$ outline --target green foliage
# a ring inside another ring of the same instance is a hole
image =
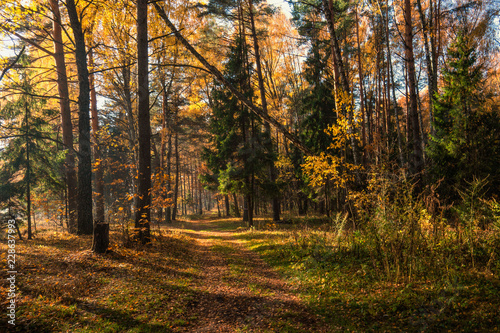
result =
[[[264,165],[268,165],[275,158],[265,150],[266,142],[271,139],[262,130],[258,119],[225,88],[217,84],[212,93],[213,104],[209,125],[211,148],[205,148],[203,157],[212,173],[201,177],[206,182],[213,182],[209,186],[217,186],[220,192],[225,194],[234,192],[247,193],[251,192],[251,185],[248,181],[249,177],[264,172]],[[255,93],[249,83],[251,68],[246,57],[245,51],[247,46],[243,38],[236,36],[234,43],[230,49],[225,67],[225,76],[230,82],[244,92],[247,98],[251,99]],[[263,176],[258,179],[260,185],[266,184]]]
[[[500,238],[497,233],[483,233],[474,228],[474,251],[475,265],[471,262],[468,244],[459,240],[462,234],[462,228],[454,229],[447,227],[443,220],[429,215],[424,205],[428,200],[423,196],[413,197],[412,182],[402,176],[396,178],[387,173],[372,174],[370,182],[370,195],[365,206],[368,220],[354,231],[340,214],[329,223],[313,227],[305,227],[306,221],[298,225],[283,227],[272,227],[272,231],[248,232],[241,236],[273,266],[289,278],[299,291],[326,319],[345,330],[360,331],[445,331],[449,330],[470,331],[487,331],[500,325],[497,315],[499,285],[497,277],[500,272],[498,263]],[[477,187],[471,186],[467,193],[478,191]],[[490,206],[498,208],[498,204],[493,201]]]
[[[325,131],[328,127],[334,124],[336,120],[335,105],[335,97],[333,93],[333,82],[331,78],[332,73],[328,69],[327,59],[325,57],[325,44],[315,40],[305,62],[305,78],[310,85],[310,87],[301,93],[302,100],[300,104],[301,108],[299,112],[304,118],[300,125],[300,135],[302,140],[315,152],[324,152],[329,146],[331,139]]]
[[[64,179],[62,171],[62,166],[64,155],[57,142],[57,135],[52,124],[47,120],[58,116],[57,112],[46,107],[46,100],[36,97],[35,87],[31,85],[26,77],[20,86],[13,87],[22,92],[13,98],[8,100],[0,111],[1,134],[4,139],[0,151],[0,203],[12,200],[24,200],[26,191],[28,171],[27,151],[29,147],[30,160],[29,167],[29,180],[33,190],[59,192],[64,186]],[[25,77],[30,73],[24,73]]]
[[[451,44],[448,50],[447,66],[444,71],[443,77],[444,85],[441,95],[437,96],[434,105],[434,123],[435,133],[431,138],[427,150],[428,155],[432,161],[430,172],[432,180],[444,179],[441,189],[442,193],[446,194],[450,202],[455,199],[459,199],[453,188],[465,186],[467,182],[472,182],[474,178],[481,179],[489,177],[490,193],[499,193],[500,183],[500,170],[497,166],[500,162],[500,117],[496,110],[487,110],[486,104],[482,65],[477,63],[476,45],[473,40],[462,32],[457,35],[455,42]]]

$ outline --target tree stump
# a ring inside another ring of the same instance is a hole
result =
[[[109,223],[100,222],[96,221],[94,224],[93,237],[93,242],[92,251],[96,253],[104,253],[106,252],[109,245]]]

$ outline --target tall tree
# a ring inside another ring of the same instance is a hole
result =
[[[455,188],[465,186],[475,178],[480,179],[488,178],[489,186],[497,194],[500,187],[500,172],[498,166],[500,162],[500,113],[498,106],[491,109],[487,107],[487,98],[483,76],[484,69],[477,57],[478,44],[465,30],[459,32],[455,40],[448,49],[447,65],[444,70],[442,93],[436,97],[434,105],[434,121],[435,133],[431,137],[427,151],[432,161],[430,175],[433,182],[443,178],[442,192],[449,201],[457,197]]]
[[[78,105],[79,109],[79,152],[78,175],[78,234],[92,234],[93,230],[92,173],[90,128],[90,93],[89,74],[87,62],[87,53],[84,33],[82,27],[82,22],[83,12],[79,13],[74,0],[67,0],[66,5],[73,33],[75,45],[75,56],[78,73],[79,91]]]
[[[139,146],[137,202],[135,224],[139,238],[142,243],[146,243],[150,241],[150,216],[151,194],[151,133],[149,107],[148,53],[148,0],[137,0],[137,66],[138,76],[137,80],[138,94],[138,136]]]
[[[63,143],[67,151],[65,163],[65,168],[68,206],[68,223],[69,231],[73,233],[77,233],[77,214],[78,204],[77,179],[75,165],[75,158],[73,144],[73,126],[71,117],[70,96],[69,97],[68,81],[62,34],[62,23],[58,0],[50,0],[50,4],[53,15],[53,27],[54,53],[53,55],[56,66],[61,119]]]
[[[302,143],[296,136],[289,132],[285,126],[284,126],[274,118],[264,113],[262,109],[256,106],[250,101],[227,80],[218,69],[209,63],[184,37],[171,21],[165,12],[165,11],[156,1],[153,4],[158,14],[163,20],[182,45],[214,76],[230,90],[232,94],[253,112],[264,121],[269,123],[277,129],[286,138],[292,142],[292,144],[307,154],[311,153],[307,146]]]
[[[259,48],[259,44],[255,22],[253,0],[248,0],[249,13],[251,32],[254,48],[254,54],[258,79],[258,83],[261,100],[261,106],[264,113],[269,114],[268,110],[266,92]],[[278,222],[280,219],[280,213],[279,190],[275,189],[272,198],[273,220]],[[265,126],[266,133],[269,139],[266,145],[270,154],[274,154],[273,143],[272,145],[271,126],[266,121]],[[276,169],[274,165],[274,160],[270,160],[269,173],[270,181],[273,186],[276,182]]]
[[[92,250],[97,253],[104,253],[107,251],[109,244],[109,223],[105,223],[104,173],[99,139],[100,131],[97,106],[97,96],[94,73],[90,74],[90,90],[92,123],[93,141],[94,145],[93,148],[95,163],[95,189],[96,213],[93,232],[93,241]],[[93,69],[94,65],[93,50],[90,50],[89,55],[89,66]]]
[[[28,239],[32,239],[31,210],[32,192],[42,189],[47,193],[60,193],[64,188],[64,180],[62,174],[58,172],[62,168],[63,156],[56,145],[58,141],[53,130],[54,124],[47,120],[57,117],[57,113],[47,106],[47,100],[40,97],[36,85],[32,80],[33,75],[27,68],[26,56],[22,61],[23,65],[21,72],[21,81],[4,88],[9,90],[15,94],[7,98],[0,111],[0,136],[2,140],[2,148],[0,152],[0,203],[15,202],[26,206],[26,217],[28,221]]]
[[[416,87],[415,61],[413,49],[413,35],[412,12],[411,0],[404,0],[404,11],[405,29],[404,34],[405,38],[404,42],[405,48],[405,59],[408,79],[409,99],[408,115],[410,128],[408,129],[410,141],[410,151],[412,152],[411,163],[411,171],[419,180],[421,177],[421,173],[423,169],[423,150],[419,119],[419,114]]]

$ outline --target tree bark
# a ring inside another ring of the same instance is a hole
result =
[[[68,228],[70,233],[77,233],[77,213],[78,205],[77,180],[75,168],[75,159],[73,145],[73,127],[71,118],[71,114],[67,74],[64,53],[64,47],[62,37],[61,17],[60,13],[58,0],[50,0],[53,18],[54,60],[55,60],[57,76],[57,84],[59,96],[60,109],[62,129],[62,135],[64,147],[67,151],[64,168],[65,168],[68,206]]]
[[[27,236],[28,240],[32,240],[31,216],[31,176],[30,145],[30,141],[29,112],[29,108],[27,102],[25,102],[25,119],[26,125],[25,123],[26,129],[26,188],[27,210],[28,228],[27,232],[28,232]]]
[[[365,109],[365,105],[364,82],[363,84],[364,79],[362,62],[361,55],[360,35],[359,31],[358,8],[356,5],[356,29],[357,51],[358,66],[359,78],[359,85],[360,103],[360,107],[362,122],[361,121],[362,127],[362,136],[361,134],[363,150],[367,143],[366,130]],[[366,153],[367,152],[363,151],[363,164],[366,164]]]
[[[176,220],[178,208],[177,199],[178,199],[179,179],[179,167],[180,161],[178,147],[178,135],[176,132],[174,141],[175,151],[175,166],[176,164],[175,179],[174,192],[173,199],[172,220]]]
[[[323,5],[325,12],[325,14],[330,32],[330,38],[332,54],[334,62],[334,69],[337,68],[335,72],[340,75],[340,78],[337,77],[336,80],[340,80],[341,88],[342,86],[343,91],[349,94],[350,93],[350,89],[347,76],[342,57],[336,34],[335,24],[334,20],[334,16],[332,0],[323,0]]]
[[[424,14],[421,2],[421,0],[417,0],[417,7],[419,14],[420,21],[422,26],[422,33],[424,40],[424,44],[425,58],[427,70],[428,90],[428,96],[429,100],[428,109],[429,116],[430,132],[433,133],[433,113],[434,91],[434,74],[433,72],[434,68],[432,64],[431,57],[431,52],[429,44],[429,34],[428,30],[433,26],[431,24],[427,24],[427,20]],[[429,16],[432,22],[432,5],[431,7]]]
[[[330,33],[330,38],[332,54],[334,65],[334,71],[337,71],[340,76],[340,81],[341,87],[344,93],[350,95],[350,87],[340,48],[337,37],[334,19],[334,12],[332,0],[323,0],[323,5]],[[357,149],[354,137],[354,135],[350,135],[349,139],[353,155],[354,164],[357,165],[358,163]],[[352,110],[348,112],[347,117],[350,134],[354,131],[354,123],[353,108],[349,108]],[[336,85],[334,93],[336,98],[336,104],[338,109],[337,101],[338,103],[338,91],[337,93],[338,86]],[[337,82],[339,79],[335,78]],[[356,175],[358,177],[357,172]]]
[[[259,88],[260,92],[262,109],[264,113],[269,114],[267,104],[266,91],[262,72],[259,45],[256,30],[253,9],[253,0],[248,0],[249,8],[249,13],[251,26],[251,30],[254,47],[254,51],[258,80]],[[273,217],[273,221],[280,221],[280,208],[279,193],[275,193],[272,199]],[[266,122],[265,125],[265,130],[269,137],[269,141],[266,148],[270,154],[273,154],[272,134],[270,124]],[[274,165],[274,161],[272,159],[269,166],[269,175],[271,183],[274,184],[276,181],[276,169]]]
[[[404,3],[405,25],[405,58],[407,69],[409,96],[409,101],[410,105],[409,110],[409,124],[411,127],[411,143],[410,148],[412,151],[411,168],[412,173],[417,176],[418,183],[420,183],[421,173],[423,169],[423,161],[422,140],[420,134],[420,127],[418,113],[415,76],[415,65],[413,49],[413,31],[411,11],[411,4],[410,0],[405,0]]]
[[[109,245],[109,224],[105,222],[104,191],[104,178],[102,160],[100,150],[98,137],[99,133],[99,127],[97,105],[97,99],[95,87],[94,74],[90,74],[90,90],[91,104],[92,126],[94,145],[94,158],[96,167],[95,168],[95,190],[96,210],[96,214],[93,231],[93,242],[92,251],[96,253],[105,253]],[[92,49],[89,52],[89,63],[91,68],[94,66]]]
[[[97,223],[101,223],[105,222],[104,192],[104,178],[102,161],[102,157],[100,151],[98,136],[99,130],[100,128],[98,120],[97,99],[95,85],[94,74],[90,74],[89,83],[90,81],[91,114],[92,118],[91,121],[92,125],[93,139],[94,146],[93,147],[95,166],[95,187],[96,219]],[[89,52],[89,62],[91,68],[94,64],[92,49]]]
[[[394,118],[397,138],[398,152],[400,166],[402,166],[404,162],[400,128],[398,110],[398,105],[395,92],[396,88],[394,79],[394,75],[392,59],[392,53],[390,47],[390,42],[389,37],[390,39],[389,22],[389,4],[390,3],[386,2],[386,34],[387,38],[386,43],[388,62],[388,66],[390,81],[389,81],[391,86],[392,94],[394,109]],[[390,96],[388,96],[388,97],[390,101]]]
[[[233,199],[235,207],[235,215],[236,217],[240,217],[241,215],[239,207],[239,205],[236,193],[235,192],[231,193],[233,194]]]
[[[148,0],[137,0],[137,46],[138,94],[138,117],[139,149],[138,174],[138,188],[137,192],[138,196],[136,211],[135,226],[138,233],[139,240],[144,244],[150,242],[150,219],[151,191],[151,135],[149,105],[148,57]]]
[[[203,189],[201,184],[199,180],[199,175],[197,170],[196,184],[197,182],[198,192],[198,209],[197,213],[198,215],[202,215],[203,213],[203,197],[202,199],[203,193]]]
[[[91,154],[90,131],[90,118],[89,114],[90,104],[90,99],[89,74],[87,64],[87,58],[85,40],[79,15],[74,0],[67,0],[66,5],[75,42],[75,55],[78,74],[79,88],[79,97],[78,101],[79,111],[79,152],[78,175],[78,234],[92,234],[93,230],[92,204],[92,177]]]
[[[96,253],[106,253],[109,245],[109,224],[107,223],[102,223],[96,222],[94,225],[93,236],[93,240],[92,251]]]
[[[160,134],[161,139],[160,148],[160,180],[160,194],[163,200],[167,198],[169,192],[170,178],[170,165],[171,143],[171,135],[168,123],[168,116],[167,91],[164,74],[160,73],[160,79],[162,87],[162,126]],[[165,208],[165,222],[171,222],[171,216],[170,207]],[[164,208],[160,206],[160,211],[163,216]],[[168,137],[168,153],[166,152],[167,148],[167,135]]]
[[[224,195],[225,209],[226,213],[225,216],[228,217],[230,216],[230,210],[229,195],[227,194]]]

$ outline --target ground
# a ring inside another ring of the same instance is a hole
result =
[[[122,231],[112,233],[112,250],[103,256],[90,252],[91,236],[78,237],[55,231],[38,233],[33,241],[16,241],[17,298],[16,325],[14,329],[3,321],[0,327],[6,327],[12,331],[25,332],[255,332],[313,332],[332,331],[296,293],[294,287],[282,278],[256,254],[248,249],[244,240],[237,236],[244,226],[235,220],[200,219],[180,222],[167,226],[153,226],[154,241],[151,245],[123,247]],[[2,241],[2,256],[8,252]],[[5,297],[2,305],[7,305]]]
[[[16,241],[15,283],[17,300],[15,328],[7,323],[6,313],[0,316],[0,331],[27,332],[317,332],[500,332],[500,294],[498,238],[495,233],[477,237],[474,249],[477,254],[472,265],[468,244],[460,247],[453,232],[437,238],[422,238],[421,242],[432,240],[436,242],[421,245],[419,253],[405,266],[400,261],[385,263],[386,251],[380,257],[370,245],[370,233],[350,232],[339,233],[332,221],[314,217],[287,219],[287,223],[274,224],[268,219],[257,219],[255,228],[249,229],[238,219],[223,219],[205,216],[177,221],[173,224],[152,226],[152,243],[144,246],[130,241],[130,229],[118,224],[111,225],[111,245],[108,253],[100,255],[90,252],[92,237],[70,235],[61,229],[38,227],[33,240]],[[7,284],[2,284],[0,303],[3,310],[8,306]],[[6,263],[9,249],[5,239],[0,244],[1,260]],[[7,279],[7,269],[2,269],[2,279]]]

